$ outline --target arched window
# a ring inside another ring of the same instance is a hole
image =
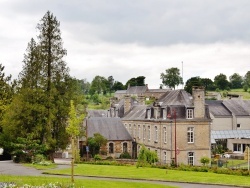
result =
[[[158,129],[156,125],[155,128],[155,142],[158,142]]]
[[[123,153],[124,153],[128,151],[127,148],[128,150],[128,146],[127,142],[124,142],[123,145]]]
[[[151,133],[150,126],[148,126],[148,141],[150,141],[151,137],[150,139]]]
[[[114,153],[114,143],[109,143],[109,153]]]
[[[165,156],[163,156],[164,158],[164,164],[166,164],[167,160],[167,152],[165,151],[163,155]]]

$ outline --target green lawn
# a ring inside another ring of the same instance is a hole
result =
[[[250,98],[250,92],[246,92],[242,89],[233,89],[227,92],[230,94],[236,94],[244,96],[243,97],[243,99],[245,99],[249,100]]]
[[[186,171],[170,170],[154,168],[137,168],[134,166],[121,166],[101,165],[79,164],[75,168],[75,175],[93,176],[97,176],[125,178],[143,179],[154,180],[178,181],[183,182],[196,182],[201,183],[222,184],[233,185],[250,186],[250,181],[249,177],[243,176],[227,175],[208,172],[198,172]],[[46,173],[57,174],[70,174],[70,168],[66,169],[56,170],[47,170]]]
[[[97,187],[106,188],[120,187],[133,188],[150,188],[154,187],[155,188],[174,188],[174,186],[167,186],[150,183],[146,183],[128,182],[115,181],[95,180],[87,180],[79,179],[75,178],[75,180],[74,184],[76,188],[99,188]],[[14,176],[0,175],[0,181],[3,182],[15,182],[19,187],[24,185],[25,184],[26,184],[34,186],[40,186],[44,184],[48,185],[50,183],[55,183],[57,182],[62,183],[65,188],[71,185],[70,180],[70,178],[66,177],[65,178],[57,177],[42,177],[18,176]]]
[[[34,168],[38,170],[42,170],[53,169],[57,167],[57,165],[53,163],[52,163],[48,165],[33,164],[27,164],[29,163],[25,164],[22,164],[25,166]]]

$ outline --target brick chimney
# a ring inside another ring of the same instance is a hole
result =
[[[205,91],[203,86],[193,86],[192,89],[193,100],[194,106],[194,118],[204,118],[205,116]]]
[[[129,95],[125,95],[124,98],[124,113],[126,114],[131,108],[132,107],[131,102],[131,97]]]
[[[145,105],[145,96],[143,95],[139,95],[137,99],[140,106],[141,105]]]

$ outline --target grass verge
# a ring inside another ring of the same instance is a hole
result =
[[[156,184],[147,183],[131,182],[112,181],[98,180],[90,180],[76,179],[75,177],[75,182],[74,184],[76,188],[95,188],[100,187],[105,188],[116,187],[137,188],[153,188],[151,187],[158,188],[174,188],[174,186],[168,186]],[[24,185],[25,184],[26,184],[34,186],[49,185],[47,184],[59,182],[63,184],[63,187],[70,187],[71,183],[70,178],[54,177],[46,177],[38,176],[40,177],[24,176],[12,176],[2,175],[0,176],[1,182],[13,182],[19,186],[19,187]]]
[[[122,166],[100,165],[78,164],[75,168],[75,175],[94,176],[108,177],[127,178],[136,179],[159,180],[171,181],[184,182],[190,182],[215,184],[232,185],[250,186],[249,176],[241,176],[231,175],[219,174],[208,172],[202,172],[184,171],[153,168],[137,168],[134,166]],[[56,170],[47,170],[46,173],[51,174],[70,174],[70,168],[66,169]]]
[[[57,167],[57,165],[53,163],[52,163],[48,165],[35,164],[31,164],[25,163],[27,164],[22,164],[25,166],[34,168],[38,170],[44,170],[53,169]]]

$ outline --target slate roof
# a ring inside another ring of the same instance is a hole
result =
[[[126,94],[127,90],[118,90],[114,93],[117,94]]]
[[[145,93],[148,89],[147,86],[131,86],[131,87],[127,89],[127,94],[141,94]]]
[[[181,89],[182,90],[170,90],[168,91],[160,97],[157,101],[157,102],[161,104],[161,106],[179,105],[188,107],[192,107],[193,105],[193,99],[191,95],[185,91]]]
[[[250,100],[230,99],[232,100],[224,100],[223,103],[234,115],[239,116],[250,116]]]
[[[222,116],[227,117],[228,117],[232,116],[231,112],[225,107],[222,100],[207,100],[204,102],[208,105],[210,113],[214,115],[216,117]]]
[[[88,117],[107,117],[107,110],[87,110],[88,114]]]
[[[206,100],[206,104],[208,104],[210,112],[215,116],[232,116],[232,114],[238,116],[250,116],[250,100],[232,99],[228,100]]]
[[[137,105],[133,106],[131,110],[126,114],[125,115],[122,119],[125,120],[145,120],[146,113],[146,109],[148,107],[145,105]]]
[[[95,133],[99,133],[104,136],[107,140],[114,140],[112,141],[119,140],[130,140],[132,141],[133,139],[124,126],[120,118],[102,117],[93,117],[88,119],[87,120],[87,127],[88,137],[92,137],[94,134]]]
[[[146,92],[149,93],[164,93],[171,90],[172,89],[150,89]]]

